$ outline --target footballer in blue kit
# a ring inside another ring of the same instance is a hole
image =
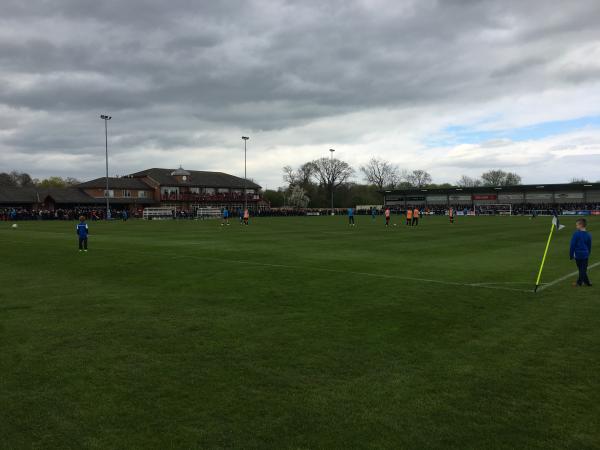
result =
[[[79,251],[82,252],[82,251],[87,252],[88,250],[88,239],[89,229],[84,216],[80,216],[80,222],[76,226],[76,233],[78,237],[79,247]]]
[[[226,206],[223,210],[222,217],[223,218],[221,226],[222,225],[230,225],[229,220],[229,212]]]

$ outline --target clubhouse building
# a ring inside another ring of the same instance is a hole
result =
[[[163,207],[178,211],[191,211],[197,208],[221,208],[226,207],[233,209],[242,208],[246,200],[250,210],[269,208],[269,204],[261,196],[261,186],[251,181],[221,172],[189,171],[181,168],[171,169],[152,168],[121,177],[109,177],[106,190],[107,179],[104,177],[91,180],[69,188],[42,188],[34,187],[28,188],[0,187],[0,208],[24,208],[34,210],[47,210],[79,208],[91,208],[104,209],[107,197],[112,208],[119,210],[138,211],[147,207]]]

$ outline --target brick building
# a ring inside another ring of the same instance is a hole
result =
[[[229,208],[233,210],[243,207],[245,202],[244,191],[249,209],[255,210],[269,208],[269,203],[264,200],[261,193],[261,186],[251,181],[221,172],[189,171],[181,168],[177,169],[152,168],[121,177],[109,177],[107,190],[105,177],[87,181],[70,188],[59,188],[47,189],[35,187],[20,188],[8,187],[0,187],[0,208],[12,207],[17,208],[55,210],[53,209],[85,207],[102,209],[106,203],[107,195],[112,209],[121,210],[138,211],[148,206],[159,207],[166,207],[179,211],[190,211],[202,207]]]

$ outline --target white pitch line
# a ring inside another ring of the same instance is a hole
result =
[[[348,271],[343,270],[314,267],[308,267],[279,264],[265,263],[243,260],[234,260],[206,257],[191,255],[173,255],[172,259],[183,259],[188,258],[215,261],[215,262],[230,263],[250,265],[266,267],[281,268],[297,270],[308,270],[358,276],[363,276],[411,281],[466,287],[480,288],[498,290],[503,290],[519,292],[531,292],[531,290],[519,289],[500,286],[491,286],[475,284],[422,278],[373,273],[368,272]]]
[[[540,291],[552,286],[553,286],[567,279],[576,275],[578,275],[579,271],[574,271],[557,279],[553,281],[540,286],[537,291]],[[589,266],[588,265],[588,270],[592,270],[591,269],[600,265],[600,261],[599,261]]]
[[[503,281],[501,282],[490,282],[472,283],[473,286],[478,286],[497,285],[531,285],[531,281],[521,281],[517,282],[509,281]],[[542,285],[547,283],[541,283],[541,285]]]

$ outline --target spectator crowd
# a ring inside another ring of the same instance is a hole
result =
[[[80,208],[47,210],[43,209],[9,208],[0,208],[0,221],[42,220],[74,220],[81,216],[85,217],[89,220],[105,220],[106,209],[90,208]],[[512,205],[511,215],[549,215],[555,212],[562,214],[566,212],[587,211],[600,211],[600,204],[591,204],[574,203],[570,204],[516,204]],[[317,208],[272,208],[251,210],[251,215],[255,217],[317,216],[331,214],[331,209]],[[450,205],[457,213],[467,215],[496,215],[507,214],[510,210],[509,205],[476,205]],[[433,205],[431,206],[418,206],[424,215],[446,215],[448,211],[448,206]],[[142,217],[142,208],[130,215],[126,210],[111,209],[111,218],[118,219],[133,217]],[[174,211],[173,218],[182,219],[190,219],[196,217],[192,211]],[[402,206],[394,206],[390,207],[392,214],[404,214],[407,208]],[[358,209],[355,214],[362,215],[373,215],[372,209]],[[335,215],[346,215],[347,208],[334,208]],[[376,215],[384,214],[384,208],[375,210]],[[409,204],[408,208],[412,209],[415,207]],[[235,210],[231,211],[232,215],[236,214]]]

